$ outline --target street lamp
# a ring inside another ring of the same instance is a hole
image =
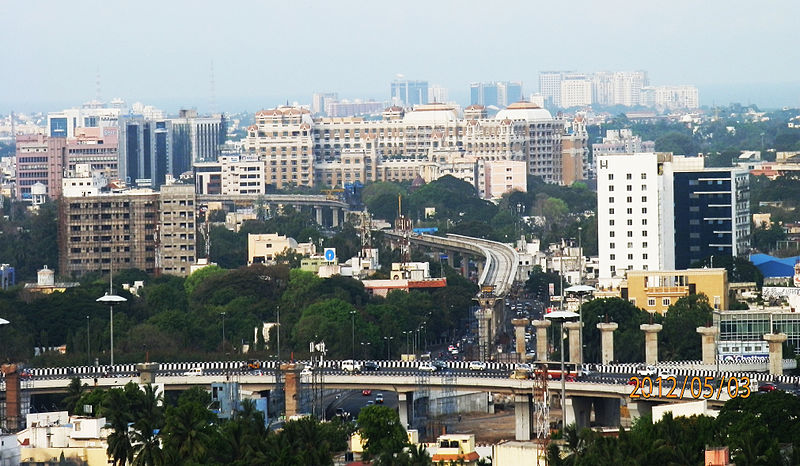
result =
[[[583,367],[583,331],[582,308],[583,298],[584,294],[592,293],[596,289],[590,286],[580,284],[569,287],[564,291],[578,294],[580,300],[578,318],[579,316],[579,340],[580,346],[579,361],[576,362],[580,363]]]
[[[351,337],[352,355],[352,359],[355,360],[355,348],[354,327],[354,321],[355,315],[357,311],[353,310],[349,312],[351,316]]]
[[[110,289],[103,297],[97,299],[96,302],[107,303],[109,304],[110,312],[110,365],[113,366],[114,364],[114,349],[113,326],[113,305],[116,303],[126,302],[128,300],[126,298],[116,295],[111,294],[111,284]]]
[[[222,351],[224,354],[225,350],[225,322],[226,312],[220,312],[219,314],[221,315],[222,319]]]
[[[561,374],[561,397],[562,419],[562,432],[566,425],[565,381],[564,360],[564,335],[563,326],[566,321],[571,321],[580,315],[570,311],[558,310],[544,315],[545,319],[546,318],[560,323],[560,352]]]
[[[412,333],[411,331],[403,331],[401,332],[405,335],[406,339],[407,346],[406,351],[407,354],[410,354],[409,340],[409,336],[411,332]]]
[[[90,345],[90,318],[87,314],[86,316],[87,326],[87,366],[91,366]]]
[[[371,344],[371,342],[360,342],[360,344],[362,347],[363,358],[366,360],[367,359],[366,354],[367,356],[367,349]]]
[[[394,337],[386,337],[386,336],[382,338],[386,341],[387,353],[387,358],[385,359],[389,360],[390,358],[390,347],[391,341],[392,339],[393,341]]]

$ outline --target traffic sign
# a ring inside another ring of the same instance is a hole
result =
[[[335,248],[325,248],[324,251],[324,257],[326,261],[332,262],[336,260],[336,252]]]

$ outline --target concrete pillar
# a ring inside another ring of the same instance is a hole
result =
[[[620,427],[620,398],[595,398],[594,400],[595,422],[598,426],[607,427]]]
[[[284,413],[287,418],[299,414],[300,410],[300,379],[301,365],[290,363],[281,364],[280,369],[283,373],[284,377],[284,395],[285,404]]]
[[[316,223],[321,226],[323,223],[323,212],[322,208],[318,206],[314,206],[314,211],[315,215]]]
[[[656,403],[645,401],[633,401],[629,398],[625,398],[626,404],[625,411],[627,414],[626,422],[621,422],[622,427],[630,427],[635,420],[643,416],[652,416],[652,408]]]
[[[339,225],[339,209],[335,207],[333,208],[332,209],[332,226],[334,227],[338,227]]]
[[[400,392],[398,395],[398,409],[401,425],[407,430],[411,427],[411,423],[413,420],[413,413],[412,409],[413,405],[413,392]]]
[[[521,362],[526,362],[526,352],[525,331],[529,321],[527,318],[516,318],[511,321],[515,329],[515,342],[516,350],[518,357]]]
[[[614,361],[614,344],[613,333],[618,327],[617,323],[610,322],[608,323],[599,323],[595,326],[601,331],[601,356],[602,364],[608,364]]]
[[[447,254],[447,263],[450,268],[455,268],[455,264],[454,259],[455,252],[453,251],[445,251]]]
[[[576,424],[579,430],[590,426],[590,419],[592,403],[592,399],[584,397],[568,396],[563,405],[565,410],[567,425]]]
[[[469,279],[469,257],[467,256],[461,256],[461,268],[462,276],[465,278]]]
[[[576,363],[580,363],[580,344],[581,346],[580,337],[580,322],[564,322],[564,328],[568,331],[569,353],[569,362]]]
[[[520,395],[514,395],[515,423],[515,437],[517,441],[527,441],[531,440],[532,424],[532,417],[531,412],[532,406],[531,399],[531,395],[525,394]]]
[[[548,352],[547,329],[551,324],[551,320],[535,320],[531,322],[536,329],[536,360],[539,361],[544,362],[548,361]]]
[[[763,336],[764,340],[769,343],[769,373],[772,375],[783,375],[782,356],[782,345],[787,339],[787,335],[783,333],[774,334],[770,333]]]
[[[658,362],[658,348],[657,335],[662,329],[662,325],[658,324],[641,324],[640,329],[645,332],[645,363],[652,366]]]
[[[479,280],[481,276],[482,276],[484,267],[484,262],[482,261],[478,261],[476,264],[477,272],[477,276]]]
[[[492,308],[482,308],[475,312],[478,323],[480,360],[485,360],[489,359],[492,352],[491,349],[492,338],[491,340],[492,331],[491,327],[492,317]]]
[[[136,369],[139,373],[140,383],[144,385],[149,384],[155,383],[155,372],[157,372],[159,368],[159,363],[140,363],[135,365]]]
[[[701,336],[702,342],[702,363],[705,365],[711,365],[715,364],[716,358],[716,336],[718,333],[717,327],[697,327],[696,330]]]

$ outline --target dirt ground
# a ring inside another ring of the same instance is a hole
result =
[[[459,423],[458,415],[454,415],[444,416],[437,419],[438,422],[447,426],[447,433],[471,434],[475,434],[475,440],[477,444],[487,444],[496,443],[501,440],[507,439],[512,440],[515,438],[515,416],[513,408],[505,410],[498,410],[495,414],[483,413],[477,413],[463,414]]]

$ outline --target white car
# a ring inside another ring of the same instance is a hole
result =
[[[437,370],[437,367],[429,362],[423,362],[418,367],[419,371],[434,372]]]
[[[301,371],[300,375],[303,376],[311,376],[312,374],[313,367],[311,366],[305,366],[303,370]]]
[[[657,375],[657,371],[656,367],[651,365],[646,365],[648,366],[640,367],[637,371],[637,375],[646,377],[647,376],[655,376]]]
[[[658,371],[658,377],[659,377],[663,380],[664,380],[670,377],[673,377],[677,379],[677,373],[674,369],[668,368],[660,368]]]
[[[487,364],[485,362],[479,361],[471,361],[469,364],[469,370],[474,371],[483,371],[487,368]]]
[[[203,374],[203,369],[200,367],[195,367],[183,373],[184,376],[202,376]]]
[[[525,363],[520,363],[515,365],[515,370],[520,371],[532,372],[532,368],[529,364]]]
[[[341,370],[352,373],[356,373],[361,372],[361,364],[353,360],[346,360],[341,363]]]

